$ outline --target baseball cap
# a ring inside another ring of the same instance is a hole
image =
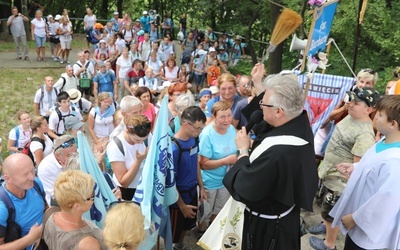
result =
[[[104,62],[102,61],[100,61],[97,63],[99,67],[101,67],[106,66]]]
[[[99,43],[106,43],[106,41],[102,39],[102,40],[99,41]]]
[[[204,88],[200,91],[199,96],[199,98],[203,97],[205,95],[210,95],[211,97],[212,91],[211,93],[210,89],[206,88]]]
[[[362,101],[363,101],[370,107],[374,107],[378,101],[379,101],[380,97],[379,93],[374,88],[364,87],[366,88],[358,89],[358,88],[353,91],[349,91],[345,92],[349,95],[349,100]]]
[[[53,18],[53,17],[50,13],[47,17],[47,19]]]
[[[149,13],[147,11],[143,11],[143,15],[147,15]]]
[[[65,118],[65,129],[67,130],[71,129],[75,130],[79,130],[85,123],[79,120],[79,118],[75,116],[69,116]]]
[[[57,14],[54,19],[54,20],[58,21],[61,17],[61,15]]]
[[[113,12],[113,15],[119,15],[119,13],[120,12],[117,11]]]
[[[215,52],[216,51],[214,47],[211,47],[207,50],[210,52]]]

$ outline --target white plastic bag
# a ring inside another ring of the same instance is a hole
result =
[[[179,31],[177,35],[178,40],[183,41],[184,39],[184,35],[182,31]]]

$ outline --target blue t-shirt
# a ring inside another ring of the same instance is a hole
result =
[[[142,16],[140,19],[140,22],[142,27],[145,32],[150,32],[151,24],[150,26],[150,21],[154,19],[149,16],[145,17],[146,16]]]
[[[112,92],[113,94],[114,88],[113,82],[116,80],[116,77],[114,73],[112,72],[107,70],[106,73],[103,74],[102,72],[98,71],[98,72],[93,79],[93,81],[98,83],[98,93],[107,92]]]
[[[220,96],[216,96],[208,101],[206,105],[209,111],[208,115],[206,112],[206,117],[211,117],[212,115],[212,113],[211,113],[213,105],[221,99]],[[231,109],[233,114],[233,112],[238,102],[243,98],[236,94],[235,94],[234,98],[234,102]]]
[[[248,101],[247,98],[244,98],[239,101],[238,102],[236,106],[233,111],[233,119],[237,120],[239,121],[238,126],[237,128],[240,129],[243,127],[241,126],[246,126],[248,122],[246,118],[242,113],[242,109],[248,105]]]
[[[197,175],[198,153],[199,149],[194,138],[190,138],[189,140],[185,141],[176,138],[179,142],[182,149],[181,156],[179,152],[179,149],[173,141],[172,145],[173,157],[174,169],[176,184],[178,191],[184,191],[191,190],[197,183]],[[192,200],[185,200],[184,198],[184,202],[187,203]],[[180,163],[178,166],[179,156],[180,155]]]
[[[400,142],[388,143],[384,143],[384,140],[380,140],[376,145],[376,153],[379,153],[387,149],[394,148],[400,148]]]
[[[217,160],[236,153],[237,148],[235,143],[236,131],[234,127],[230,125],[226,133],[222,135],[216,132],[214,128],[214,122],[205,127],[200,136],[199,150],[199,154],[212,160]],[[223,187],[222,181],[225,175],[227,170],[227,165],[222,166],[212,170],[201,170],[202,179],[204,184],[205,188],[211,190],[219,189]]]
[[[33,187],[26,191],[25,198],[21,199],[16,197],[12,194],[5,188],[6,192],[15,206],[15,220],[18,225],[20,225],[22,232],[22,237],[28,234],[31,227],[37,223],[41,225],[43,221],[44,211],[45,205],[43,197]],[[7,227],[8,211],[4,203],[0,199],[0,225]],[[37,178],[34,179],[39,185],[40,189],[44,192],[42,182]],[[1,185],[4,187],[5,182]],[[30,247],[25,248],[30,250]]]

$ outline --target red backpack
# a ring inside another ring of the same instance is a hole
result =
[[[43,147],[43,152],[45,149],[46,145],[44,140],[38,137],[34,137],[22,148],[21,153],[28,155],[31,159],[34,164],[35,162],[34,157],[31,151],[30,150],[30,145],[32,141],[37,141],[41,143]]]

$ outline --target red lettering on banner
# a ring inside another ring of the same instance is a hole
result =
[[[324,112],[329,106],[332,101],[332,99],[327,99],[312,97],[309,96],[307,97],[308,103],[313,113],[313,118],[311,122],[311,124],[315,123],[318,119],[319,117],[323,115]]]

